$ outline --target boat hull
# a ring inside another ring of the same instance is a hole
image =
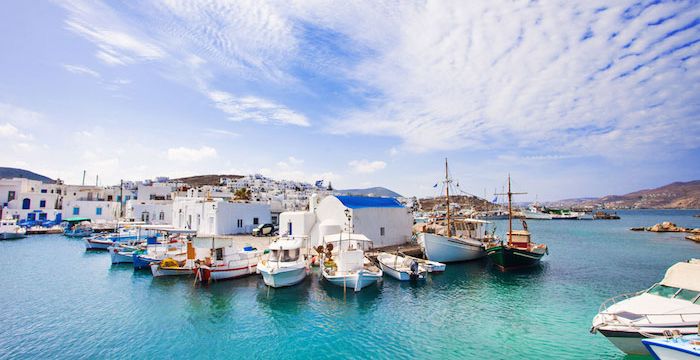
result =
[[[159,263],[154,263],[150,265],[152,274],[155,277],[176,276],[180,276],[193,275],[193,269],[186,267],[161,267]]]
[[[4,240],[19,239],[26,237],[24,233],[0,233],[0,240]]]
[[[648,338],[635,329],[628,328],[627,330],[618,328],[607,329],[605,328],[599,328],[597,330],[619,349],[627,354],[634,355],[650,355],[649,351],[642,342],[642,340]],[[691,325],[693,326],[677,327],[663,327],[658,329],[644,328],[645,334],[662,337],[664,329],[673,330],[677,330],[682,334],[692,334],[697,332],[697,325]]]
[[[689,345],[686,341],[682,340],[649,339],[643,339],[642,342],[651,355],[656,359],[663,360],[696,360],[700,359],[700,346]]]
[[[111,247],[107,250],[110,252],[111,260],[112,264],[129,263],[133,263],[133,252],[124,252],[119,250],[118,248]]]
[[[419,238],[424,250],[426,257],[430,260],[444,263],[474,260],[484,257],[486,253],[478,240],[471,240],[467,242],[456,239],[429,233],[420,233]]]
[[[497,246],[487,250],[488,255],[495,265],[502,269],[512,269],[532,267],[538,264],[545,253],[537,253],[510,247],[502,246]]]
[[[531,220],[552,220],[552,215],[547,213],[543,213],[530,211],[524,211],[523,214],[526,219]]]
[[[382,274],[368,273],[362,272],[362,274],[358,273],[353,274],[349,275],[341,275],[333,276],[327,275],[324,270],[323,276],[327,281],[333,285],[340,287],[344,287],[355,291],[359,291],[364,288],[374,284],[381,278]]]
[[[85,244],[86,250],[107,250],[115,244],[114,242],[110,241],[96,240],[88,238],[89,239],[85,239]]]
[[[307,275],[307,269],[302,263],[291,267],[269,268],[265,266],[259,266],[258,270],[261,274],[266,285],[277,288],[291,286],[295,285],[303,281]]]

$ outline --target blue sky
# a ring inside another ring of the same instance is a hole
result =
[[[0,165],[24,168],[79,184],[84,168],[92,182],[98,173],[103,184],[115,184],[120,180],[213,173],[260,173],[277,178],[332,181],[336,188],[386,186],[405,195],[435,195],[432,185],[442,177],[444,157],[449,157],[453,175],[464,192],[483,195],[502,187],[509,172],[518,188],[541,200],[622,193],[700,177],[700,4],[694,1],[600,2],[423,1],[415,2],[235,1],[172,1],[157,2],[7,1],[0,3],[0,76]]]

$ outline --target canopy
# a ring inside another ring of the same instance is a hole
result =
[[[348,208],[352,209],[369,208],[403,208],[404,206],[394,198],[371,197],[349,196],[335,196],[342,204]]]
[[[343,232],[338,234],[328,235],[324,236],[324,242],[328,243],[344,241],[349,240],[367,242],[373,242],[369,239],[365,235]]]
[[[685,289],[696,291],[700,291],[700,261],[692,260],[689,262],[683,262],[677,263],[669,268],[666,273],[664,279],[660,282],[663,285]]]

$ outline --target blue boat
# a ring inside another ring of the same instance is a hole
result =
[[[642,342],[649,352],[655,359],[660,360],[700,359],[700,325],[699,328],[699,335],[690,335],[679,337],[670,336],[665,338],[643,339]]]

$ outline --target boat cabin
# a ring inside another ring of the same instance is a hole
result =
[[[685,263],[678,263],[669,268],[666,273],[664,278],[661,282],[654,285],[645,292],[649,294],[672,299],[684,300],[700,306],[700,260],[695,259]]]
[[[525,230],[514,230],[508,233],[509,237],[509,245],[513,247],[520,248],[528,248],[530,243],[530,235],[529,231]]]

